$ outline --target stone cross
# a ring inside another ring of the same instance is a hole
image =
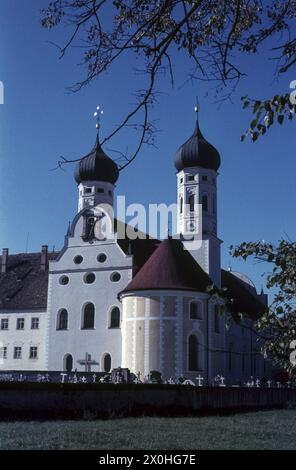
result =
[[[84,365],[85,367],[85,372],[91,372],[91,366],[94,365],[98,365],[98,362],[97,362],[91,358],[91,354],[88,354],[86,351],[85,355],[85,359],[82,359],[77,361],[80,365]]]
[[[197,383],[197,384],[200,388],[203,384],[202,383],[204,379],[200,374],[196,377]]]
[[[277,383],[277,388],[280,388],[281,387],[281,383],[279,381],[275,383]]]
[[[272,381],[270,380],[268,380],[267,383],[268,388],[270,388],[272,383]]]
[[[220,377],[219,375],[220,382],[219,386],[224,387],[226,386],[224,382],[225,378],[221,375]]]
[[[260,386],[260,381],[258,378],[255,383],[256,387],[259,388]]]

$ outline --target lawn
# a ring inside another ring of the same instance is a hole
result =
[[[170,418],[156,418],[150,417],[92,421],[24,422],[0,422],[0,449],[103,449],[111,450],[136,449],[153,450],[174,449],[178,450],[189,449],[195,450],[206,449],[296,449],[296,410],[275,410],[225,416]]]

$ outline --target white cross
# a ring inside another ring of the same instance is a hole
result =
[[[260,387],[260,381],[258,378],[255,383],[257,388]]]
[[[270,388],[272,383],[272,381],[270,380],[267,381],[268,388]]]
[[[96,111],[94,114],[94,116],[96,119],[96,128],[99,129],[100,127],[100,118],[102,114],[103,116],[103,110],[100,110],[100,106],[97,106]]]
[[[222,376],[219,376],[220,383],[219,386],[220,386],[223,387],[221,386],[226,386],[224,383],[225,378],[221,375]]]
[[[281,384],[278,380],[277,384],[277,388],[280,388],[281,386]]]
[[[199,387],[202,386],[202,383],[204,379],[200,374],[196,377],[197,382],[198,382],[197,384]]]

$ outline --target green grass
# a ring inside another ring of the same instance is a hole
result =
[[[296,410],[277,410],[226,416],[167,418],[129,418],[109,420],[89,421],[21,422],[0,422],[0,449],[102,449],[113,450],[134,449],[155,450],[174,449],[178,450],[189,449],[195,450],[206,449],[296,449]]]

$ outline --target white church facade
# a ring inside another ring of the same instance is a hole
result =
[[[246,276],[221,269],[220,252],[221,241],[217,235],[217,181],[220,158],[218,151],[203,137],[197,120],[193,135],[180,147],[175,156],[175,165],[177,172],[177,235],[161,241],[149,237],[128,239],[126,225],[112,217],[115,184],[119,175],[118,166],[104,152],[97,136],[95,145],[91,152],[81,159],[75,170],[75,177],[78,187],[78,212],[69,227],[62,250],[50,253],[44,244],[41,253],[10,254],[7,248],[2,251],[0,281],[0,370],[73,371],[85,371],[87,366],[91,371],[107,372],[117,367],[124,367],[143,378],[153,371],[159,371],[164,379],[183,376],[194,381],[200,373],[209,384],[217,374],[223,375],[229,383],[242,383],[252,376],[259,379],[271,377],[270,363],[260,354],[260,346],[251,327],[254,320],[263,313],[267,305],[267,297],[263,294],[258,295],[255,287]],[[230,317],[240,312],[245,313],[248,319],[227,329],[226,324]],[[225,299],[213,294],[213,285],[226,291]],[[199,243],[187,237],[191,232],[198,235]]]

